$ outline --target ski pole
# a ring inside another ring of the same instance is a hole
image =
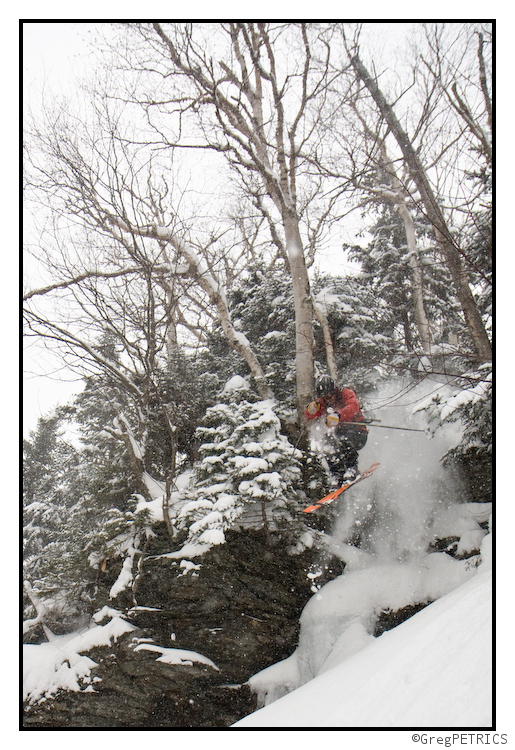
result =
[[[354,425],[361,426],[366,425],[374,427],[380,427],[386,429],[393,429],[407,431],[413,431],[426,433],[426,430],[411,428],[393,426],[389,426],[381,424],[375,424],[370,420],[366,420],[363,422],[343,422],[338,426],[347,425]],[[379,421],[378,419],[374,421]]]
[[[292,458],[295,453],[306,429],[307,425],[308,424],[304,424],[301,429],[299,435],[292,452]]]

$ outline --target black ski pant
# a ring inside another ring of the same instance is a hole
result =
[[[357,467],[358,461],[358,451],[364,447],[367,441],[368,435],[367,431],[357,426],[353,425],[345,426],[341,424],[328,438],[328,450],[326,454],[326,458],[331,472],[338,481],[342,480],[345,473],[349,468]]]

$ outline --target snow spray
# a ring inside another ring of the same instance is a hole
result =
[[[409,606],[429,603],[452,591],[476,573],[475,565],[429,549],[432,540],[468,530],[471,535],[465,546],[469,549],[476,549],[486,533],[475,521],[465,526],[458,524],[460,503],[462,492],[457,477],[442,466],[441,457],[459,441],[461,427],[456,423],[440,428],[432,438],[425,432],[370,430],[368,442],[359,455],[360,466],[365,467],[377,461],[381,465],[370,478],[347,491],[338,503],[338,517],[330,534],[324,534],[326,547],[346,563],[344,573],[316,590],[301,614],[298,647],[291,656],[253,676],[247,683],[259,695],[260,705],[266,705],[352,657],[375,643],[374,630],[380,612],[394,612]],[[437,391],[445,397],[450,386],[427,380],[418,384],[391,382],[363,401],[364,410],[379,412],[388,424],[425,429],[424,414],[416,410]],[[324,430],[312,431],[313,442],[323,443]],[[449,525],[445,519],[453,516],[455,521]]]
[[[457,426],[445,426],[432,437],[424,431],[380,430],[370,429],[367,443],[359,455],[359,466],[365,467],[376,461],[382,465],[373,476],[347,493],[331,535],[340,542],[356,544],[380,563],[412,562],[425,554],[433,535],[431,530],[432,518],[440,511],[459,499],[460,487],[456,473],[442,466],[441,459],[448,449],[458,442]],[[389,383],[369,397],[365,407],[381,412],[390,425],[424,430],[427,426],[422,413],[416,413],[417,406],[435,390],[435,382],[425,381],[408,390],[404,382]]]

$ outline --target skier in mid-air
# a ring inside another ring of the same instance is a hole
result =
[[[315,390],[317,399],[309,404],[306,410],[305,415],[307,420],[324,419],[328,428],[326,441],[327,445],[326,457],[333,479],[334,487],[340,486],[346,482],[354,480],[358,477],[358,451],[365,446],[368,436],[368,431],[365,425],[348,424],[365,421],[355,392],[349,388],[340,389],[329,375],[323,375],[316,380]]]

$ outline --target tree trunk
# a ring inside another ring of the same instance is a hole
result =
[[[423,279],[417,244],[414,219],[405,201],[407,194],[397,174],[393,163],[388,157],[384,140],[378,144],[381,156],[381,165],[390,177],[392,189],[396,196],[393,202],[397,211],[403,222],[405,230],[409,262],[412,273],[413,312],[421,346],[424,353],[430,354],[431,334],[424,303],[423,290]]]
[[[483,363],[492,359],[491,344],[467,280],[459,251],[453,241],[442,212],[430,185],[424,168],[407,135],[404,131],[393,110],[357,55],[351,57],[351,63],[359,77],[364,83],[390,128],[402,152],[411,176],[415,183],[419,192],[428,218],[434,228],[436,240],[440,247],[451,274],[457,295],[475,348],[478,362]]]
[[[154,23],[153,28],[164,43],[175,68],[192,81],[204,97],[201,106],[211,106],[228,145],[222,147],[217,138],[208,142],[211,147],[224,152],[232,162],[252,175],[259,176],[265,192],[271,199],[280,214],[285,237],[286,252],[291,274],[295,313],[297,386],[297,404],[299,424],[303,423],[304,408],[313,396],[313,313],[308,276],[296,208],[296,161],[295,136],[306,118],[310,87],[309,73],[312,69],[312,57],[305,26],[301,30],[304,63],[301,81],[297,114],[289,124],[285,109],[285,92],[292,83],[293,76],[287,76],[281,86],[276,65],[275,44],[265,23],[229,23],[230,44],[232,56],[220,62],[220,66],[240,97],[237,105],[234,96],[229,97],[225,88],[215,76],[213,63],[197,51],[188,35],[181,34],[181,49],[165,32],[159,23]],[[271,394],[257,361],[253,356],[248,343],[231,325],[226,308],[217,301],[222,326],[232,346],[247,359],[260,393],[264,397]],[[319,76],[326,82],[327,70],[321,69]],[[200,96],[194,107],[200,106]]]
[[[311,298],[309,279],[297,220],[293,211],[286,211],[283,218],[289,264],[291,273],[295,312],[296,344],[297,402],[299,424],[303,424],[305,407],[312,400],[314,388],[313,329],[313,308]]]
[[[338,382],[338,373],[334,353],[334,348],[328,321],[324,311],[320,305],[319,306],[314,299],[312,301],[314,312],[321,326],[323,333],[328,372],[335,382]]]
[[[430,327],[425,310],[423,296],[423,286],[422,271],[420,265],[416,240],[415,229],[413,219],[409,210],[403,201],[397,205],[397,209],[404,223],[406,234],[409,261],[413,274],[413,282],[412,286],[413,298],[413,308],[415,321],[417,328],[422,349],[425,354],[430,354],[431,340]]]
[[[152,496],[144,480],[144,476],[145,469],[143,461],[140,455],[141,451],[139,446],[136,441],[124,416],[120,414],[116,427],[120,431],[122,439],[125,445],[129,458],[132,472],[137,492],[143,496],[148,503],[153,500]]]

